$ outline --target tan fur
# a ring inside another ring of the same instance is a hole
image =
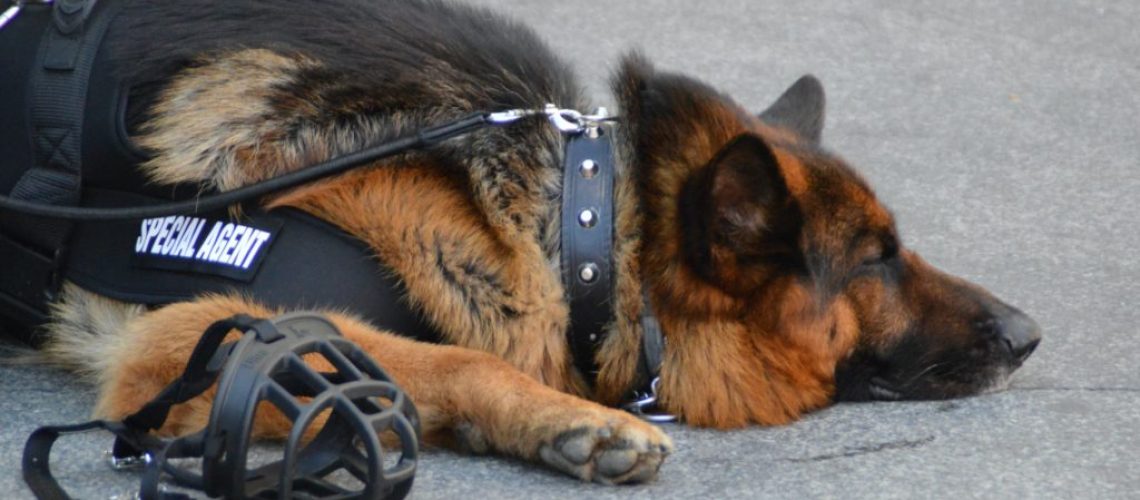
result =
[[[566,330],[568,310],[563,301],[560,280],[547,265],[541,249],[533,240],[498,238],[456,185],[430,167],[407,164],[395,169],[370,169],[304,188],[277,200],[274,204],[296,206],[334,223],[367,242],[393,271],[404,279],[413,305],[422,307],[450,343],[494,353],[547,385],[569,392],[582,392],[581,383],[570,373],[569,354],[562,332]],[[466,269],[477,268],[479,275],[470,275]],[[446,271],[452,279],[441,276]]]
[[[643,304],[643,292],[640,266],[642,234],[640,209],[633,179],[628,174],[620,175],[615,182],[615,196],[617,211],[615,215],[615,232],[614,265],[617,270],[615,292],[615,320],[608,330],[608,334],[596,358],[599,368],[595,399],[607,405],[616,405],[628,396],[629,388],[635,386],[642,339],[640,320]]]
[[[146,312],[144,306],[126,303],[93,294],[69,284],[63,288],[60,299],[52,308],[52,321],[47,326],[46,337],[51,340],[43,349],[43,359],[76,373],[94,385],[99,386],[105,383],[107,375],[118,363],[121,356],[131,351],[122,349],[126,340],[120,334],[121,327]]]
[[[274,176],[303,165],[317,155],[301,155],[296,145],[286,150],[281,137],[282,123],[263,119],[271,113],[270,101],[274,86],[289,82],[291,73],[314,62],[286,57],[265,49],[248,49],[183,71],[166,89],[153,111],[154,118],[135,140],[141,146],[156,153],[143,167],[150,178],[159,183],[200,182],[209,187],[225,190]],[[247,167],[253,164],[260,165],[256,170]]]

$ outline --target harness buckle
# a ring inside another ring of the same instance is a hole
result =
[[[622,405],[623,409],[646,421],[654,423],[669,423],[678,421],[675,415],[657,411],[657,392],[660,381],[660,377],[654,377],[650,384],[649,391],[645,392],[635,392],[635,398],[631,401]]]
[[[110,466],[113,470],[120,471],[134,470],[143,468],[150,464],[153,459],[150,453],[144,452],[138,455],[119,457],[115,456],[113,452],[109,450],[104,453],[108,458]]]

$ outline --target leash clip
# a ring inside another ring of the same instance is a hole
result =
[[[616,120],[615,116],[610,116],[607,109],[599,106],[592,114],[584,114],[576,109],[561,108],[554,104],[548,103],[541,109],[514,109],[489,113],[485,116],[488,122],[497,125],[505,125],[530,116],[544,115],[554,127],[564,134],[573,134],[585,132],[592,137],[597,137],[599,128],[602,123]]]
[[[544,112],[553,126],[563,133],[576,133],[581,132],[584,128],[583,116],[581,112],[571,109],[563,109],[549,103],[544,107]]]
[[[542,111],[533,109],[512,109],[502,111],[487,113],[486,118],[487,122],[496,125],[507,125],[526,117],[538,115]]]
[[[544,111],[553,125],[564,133],[571,134],[584,132],[592,138],[596,138],[599,134],[600,127],[604,122],[615,121],[617,117],[609,115],[607,108],[598,106],[591,114],[585,114],[573,109],[562,109],[552,104],[547,104]]]

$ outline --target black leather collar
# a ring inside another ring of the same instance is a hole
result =
[[[570,328],[567,334],[574,365],[592,388],[597,382],[597,353],[609,332],[614,316],[616,277],[613,267],[613,248],[614,216],[617,212],[613,195],[614,172],[616,168],[610,130],[600,124],[568,135],[562,174],[562,282],[569,295],[570,307]],[[638,388],[629,393],[637,412],[649,417],[654,406],[658,379],[665,342],[648,296],[646,295],[641,314],[642,346],[638,367]]]
[[[563,188],[561,230],[561,258],[563,282],[569,297],[570,317],[568,340],[576,367],[590,386],[595,387],[598,372],[597,353],[604,341],[614,318],[616,274],[613,261],[613,249],[616,212],[614,194],[615,173],[616,167],[610,130],[599,123],[568,134],[563,167]],[[665,348],[663,336],[649,300],[645,295],[641,316],[642,338],[637,380],[624,407],[650,421],[665,422],[675,420],[672,416],[657,413],[656,395],[659,372]]]
[[[563,283],[569,297],[570,317],[568,339],[575,365],[591,387],[595,384],[598,370],[596,356],[614,316],[614,299],[615,281],[613,259],[615,162],[610,130],[600,124],[567,135],[564,159],[561,229],[561,262]]]

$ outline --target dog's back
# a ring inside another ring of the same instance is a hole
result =
[[[580,103],[570,69],[560,63],[529,29],[482,9],[436,1],[285,0],[268,2],[190,0],[181,2],[135,1],[128,7],[109,35],[121,73],[129,84],[165,84],[174,72],[214,56],[260,47],[285,55],[295,55],[316,62],[316,66],[291,83],[296,91],[323,92],[326,98],[335,95],[347,103],[364,100],[374,107],[367,109],[340,108],[343,115],[359,112],[378,114],[436,109],[511,108],[554,102],[570,107]],[[144,111],[145,102],[132,106],[134,118]],[[144,90],[138,97],[153,97]]]
[[[530,30],[481,9],[435,1],[351,1],[212,2],[199,0],[187,2],[134,2],[108,35],[122,79],[132,88],[126,123],[138,143],[154,155],[143,167],[148,177],[161,183],[196,182],[224,190],[277,175],[475,111],[541,107],[545,102],[576,108],[584,107],[572,74]],[[556,252],[556,204],[549,203],[560,195],[561,136],[537,121],[505,129],[488,129],[447,143],[430,151],[434,163],[468,191],[490,225],[541,240],[549,255]],[[257,170],[234,166],[257,162]]]

